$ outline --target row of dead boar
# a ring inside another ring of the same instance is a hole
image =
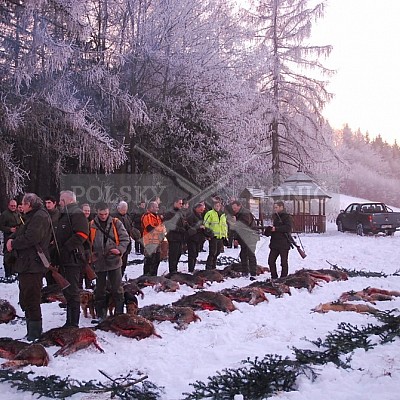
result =
[[[1,365],[4,368],[16,368],[28,365],[46,366],[50,360],[45,346],[61,346],[54,356],[65,356],[92,345],[103,353],[94,331],[98,329],[111,332],[131,338],[142,339],[153,335],[159,337],[153,325],[153,321],[170,321],[177,324],[176,329],[185,329],[189,323],[201,320],[195,311],[202,310],[217,310],[229,313],[237,309],[232,301],[245,302],[254,305],[267,300],[266,293],[279,297],[290,293],[290,287],[305,288],[310,292],[321,283],[348,279],[347,273],[338,270],[328,269],[310,270],[302,269],[286,277],[274,280],[256,281],[245,287],[233,287],[216,292],[205,290],[208,282],[221,282],[225,279],[242,276],[241,264],[233,264],[222,270],[200,270],[192,274],[178,272],[164,276],[141,276],[123,283],[127,313],[113,316],[113,305],[111,300],[109,306],[109,316],[92,328],[63,327],[55,328],[43,333],[39,340],[32,344],[9,338],[0,338],[0,357],[9,360]],[[360,291],[343,292],[338,301],[319,305],[311,311],[317,312],[340,311],[353,311],[363,313],[377,313],[377,309],[369,305],[348,303],[350,301],[366,301],[374,304],[378,301],[392,300],[394,296],[400,296],[400,292],[367,287]],[[182,283],[199,290],[195,294],[184,296],[170,305],[161,305],[155,304],[138,308],[138,296],[144,297],[143,288],[150,286],[157,291],[176,292]],[[56,284],[42,288],[42,302],[65,301],[60,288]],[[85,317],[95,317],[92,291],[81,290],[81,306]],[[17,317],[15,308],[6,300],[0,300],[0,323],[7,323]],[[267,272],[268,268],[258,267],[257,275]]]

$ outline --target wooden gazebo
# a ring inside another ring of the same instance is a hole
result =
[[[288,200],[293,201],[293,232],[303,232],[322,233],[326,231],[326,224],[325,205],[326,199],[331,198],[310,176],[299,170],[294,174],[289,177],[268,196],[275,200]],[[318,214],[316,211],[315,202],[318,201]]]

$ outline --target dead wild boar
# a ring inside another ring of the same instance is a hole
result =
[[[43,332],[37,342],[47,347],[56,345],[57,346],[63,346],[69,341],[72,336],[79,328],[72,326],[66,327],[59,327],[48,330],[50,331]]]
[[[224,277],[229,277],[233,278],[240,277],[244,275],[249,273],[248,267],[244,266],[239,262],[234,262],[223,269],[221,272]]]
[[[269,302],[265,295],[264,291],[258,287],[250,287],[236,287],[224,289],[218,292],[229,298],[233,301],[249,303],[251,305],[255,305],[260,303],[264,301]]]
[[[343,281],[348,280],[348,276],[345,272],[337,270],[329,269],[319,269],[315,270],[305,269],[304,270],[300,270],[295,272],[295,274],[297,273],[301,273],[301,271],[304,271],[308,273],[313,277],[318,280],[322,280],[326,282],[339,281]]]
[[[317,284],[318,286],[317,280],[307,272],[304,269],[295,274],[290,274],[283,278],[278,278],[273,282],[283,283],[288,286],[293,287],[299,289],[306,288],[310,293]]]
[[[43,366],[47,366],[49,361],[49,357],[44,347],[41,344],[35,343],[27,346],[20,350],[13,359],[0,365],[4,368],[9,369],[16,369],[28,365]]]
[[[17,354],[24,348],[29,346],[29,343],[24,342],[19,340],[8,338],[3,338],[0,338],[0,357],[3,358],[10,360],[14,359]]]
[[[162,276],[151,276],[143,275],[139,277],[128,281],[130,283],[137,283],[138,287],[142,288],[150,286],[154,287],[156,291],[171,292],[176,292],[179,288],[179,283]]]
[[[8,301],[4,299],[0,299],[0,323],[7,323],[16,318],[16,309]]]
[[[291,295],[290,288],[289,286],[283,283],[278,282],[270,280],[265,280],[267,281],[256,281],[247,286],[251,288],[257,287],[255,288],[259,288],[265,292],[273,295],[277,297],[281,297],[285,294],[287,294]]]
[[[153,335],[161,338],[161,336],[156,333],[154,326],[152,322],[140,316],[136,315],[122,314],[117,315],[108,317],[99,323],[95,328],[105,331],[110,331],[116,334],[131,338],[135,338],[138,340],[143,339],[149,337]]]
[[[68,339],[64,345],[53,355],[57,357],[58,355],[65,356],[75,352],[79,350],[89,347],[92,343],[100,352],[105,353],[98,343],[96,334],[92,329],[88,328],[78,328]]]
[[[362,291],[357,292],[355,291],[348,291],[343,293],[342,293],[339,298],[339,302],[358,301],[368,301],[372,303],[373,303],[370,298],[367,298],[363,292],[362,294]]]
[[[393,293],[393,292],[381,289],[372,288],[368,287],[360,291],[350,291],[342,293],[340,297],[339,296],[339,301],[343,302],[346,301],[366,301],[376,305],[376,301],[389,301],[393,300],[393,296],[387,293]]]
[[[64,327],[54,328],[42,334],[38,341],[38,342],[44,346],[52,346],[54,345],[61,346],[61,349],[56,352],[55,356],[61,355],[64,356],[85,348],[92,344],[100,351],[104,352],[99,345],[97,341],[97,337],[91,328],[81,328],[68,326],[70,327]]]
[[[198,270],[194,271],[193,275],[199,277],[203,279],[207,282],[223,282],[224,278],[220,271],[219,271],[215,269],[211,270]]]
[[[222,270],[220,270],[220,272],[223,276],[225,278],[238,278],[242,276],[243,274],[243,272],[236,269],[233,264],[227,266]],[[237,264],[240,265],[241,268],[241,264]]]
[[[204,288],[205,280],[205,279],[191,274],[179,272],[173,272],[165,275],[166,278],[170,279],[179,283],[180,284],[186,284],[186,285],[191,287],[194,289],[200,289]]]
[[[200,291],[192,295],[184,296],[180,299],[172,304],[173,306],[186,307],[190,307],[196,310],[216,310],[220,311],[229,312],[236,310],[236,308],[232,302],[232,300],[226,296],[225,296],[220,293],[209,291]]]
[[[194,322],[201,319],[195,314],[192,308],[188,307],[182,307],[167,305],[161,305],[153,304],[148,306],[138,309],[138,315],[143,317],[151,321],[169,321],[177,324],[177,329],[185,329],[190,322]]]
[[[249,269],[247,266],[243,266],[240,262],[236,262],[229,265],[219,272],[226,278],[234,278],[241,277],[241,276],[249,274]],[[256,270],[256,275],[260,275],[270,271],[268,267],[264,267],[259,265],[257,265]]]

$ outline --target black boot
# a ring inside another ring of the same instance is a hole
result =
[[[92,324],[97,324],[103,321],[106,317],[107,312],[106,309],[96,309],[96,318],[91,321]]]
[[[71,305],[70,318],[70,326],[77,327],[79,327],[80,311],[80,303]]]
[[[42,333],[42,320],[35,321],[29,320],[27,320],[27,337],[26,339],[31,342],[38,340]]]
[[[115,315],[122,314],[124,313],[124,301],[122,300],[123,301],[118,301],[115,308]]]
[[[64,325],[62,326],[64,327],[68,327],[72,325],[70,325],[71,319],[71,307],[68,303],[66,306],[66,321]]]
[[[250,278],[251,280],[255,280],[255,278],[257,275],[257,266],[255,265],[250,265],[249,268],[250,273],[251,277]]]
[[[11,269],[9,267],[5,267],[5,278],[9,278],[13,275],[11,273]]]
[[[26,323],[27,332],[24,338],[24,339],[28,339],[27,338],[29,335],[29,319],[27,318],[25,319]]]
[[[68,304],[66,310],[67,312],[66,321],[63,327],[68,327],[72,326],[75,327],[79,327],[80,308],[80,304]]]
[[[107,314],[107,309],[105,306],[105,301],[103,300],[99,301],[96,301],[95,304],[96,318],[91,321],[91,323],[99,323],[103,321],[106,318]]]
[[[124,296],[121,292],[121,294],[118,294],[118,296],[115,300],[116,305],[115,306],[115,315],[119,314],[123,314],[124,312],[124,305],[125,301]]]

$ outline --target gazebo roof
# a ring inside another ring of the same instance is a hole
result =
[[[272,192],[269,196],[273,198],[285,200],[319,199],[328,198],[332,198],[309,176],[301,171],[297,171],[296,173],[290,176],[278,187],[274,190]]]

